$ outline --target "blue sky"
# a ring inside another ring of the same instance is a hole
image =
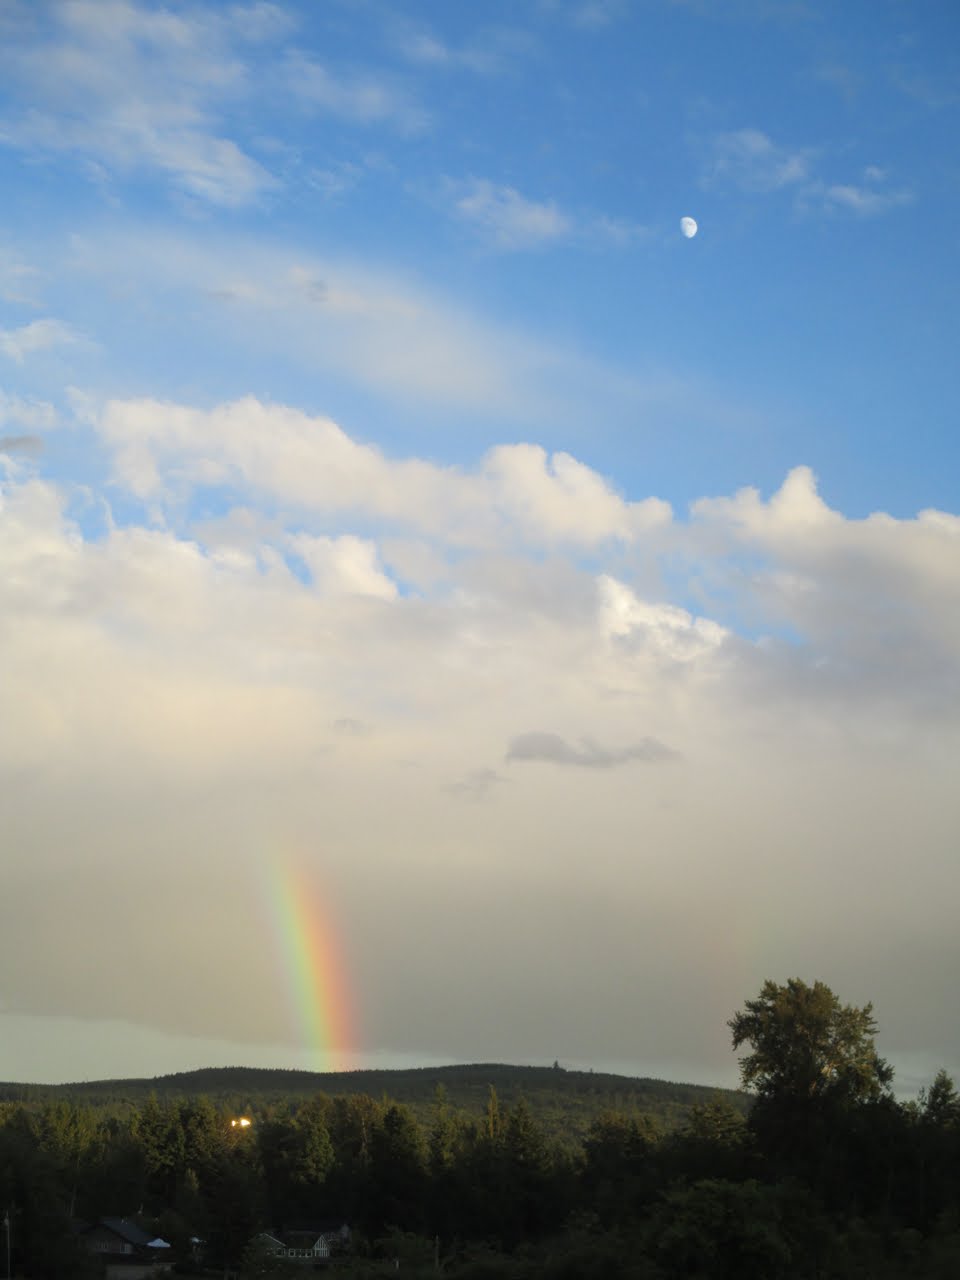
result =
[[[948,853],[960,648],[956,436],[958,16],[948,4],[795,0],[527,0],[502,3],[139,3],[129,0],[0,3],[0,449],[10,737],[0,777],[14,796],[18,923],[5,945],[54,957],[42,980],[21,976],[0,996],[21,1047],[0,1074],[51,1077],[137,1065],[138,1034],[177,1067],[229,1043],[252,1061],[302,1052],[271,1004],[267,965],[222,969],[189,947],[145,1009],[140,994],[165,933],[145,908],[155,891],[164,921],[229,877],[236,903],[187,913],[227,956],[244,948],[237,921],[256,918],[257,867],[278,848],[296,848],[338,901],[365,1031],[356,1053],[410,1059],[555,1057],[727,1080],[724,1018],[763,981],[830,959],[820,978],[892,1012],[892,1049],[914,1065],[960,1060],[941,1027],[955,945],[940,904],[957,888]],[[106,994],[116,957],[104,946],[101,887],[114,884],[138,930],[128,989]],[[456,965],[441,921],[471,900],[489,910],[510,889],[497,943],[469,928]],[[622,1027],[624,976],[663,1049]],[[403,903],[419,940],[383,921],[365,886]],[[720,977],[703,933],[718,899],[728,911]],[[389,959],[400,950],[438,1019],[410,998]],[[668,1002],[648,975],[679,936]],[[512,991],[498,1015],[462,1011],[500,982]],[[236,983],[261,995],[243,1017],[227,1011]],[[184,997],[210,962],[205,998],[187,1015]],[[813,914],[806,933],[791,918],[799,883]],[[544,971],[516,984],[534,936]],[[575,919],[597,946],[570,943]]]

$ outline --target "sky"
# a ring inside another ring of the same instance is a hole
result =
[[[960,10],[924,0],[439,0],[210,3],[134,0],[0,0],[0,1080],[66,1081],[241,1064],[329,1068],[490,1061],[561,1064],[731,1086],[738,1078],[727,1020],[770,979],[824,980],[845,1003],[874,1003],[880,1047],[905,1093],[960,1065],[957,762],[960,757],[960,454],[957,425]]]

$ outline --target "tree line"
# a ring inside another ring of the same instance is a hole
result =
[[[237,1067],[208,1068],[147,1079],[108,1080],[59,1085],[0,1084],[0,1101],[21,1101],[37,1105],[63,1098],[123,1117],[143,1106],[152,1093],[162,1101],[183,1101],[202,1096],[233,1115],[301,1102],[322,1093],[330,1095],[363,1094],[405,1103],[425,1128],[431,1121],[437,1084],[443,1084],[450,1105],[478,1117],[483,1112],[492,1084],[501,1102],[512,1106],[523,1096],[548,1135],[578,1147],[596,1118],[606,1110],[638,1111],[655,1116],[666,1130],[678,1127],[694,1103],[708,1101],[719,1093],[738,1106],[745,1106],[745,1096],[734,1091],[653,1079],[635,1079],[600,1072],[566,1069],[557,1062],[551,1068],[490,1063],[423,1068],[369,1069],[325,1073],[289,1069]]]
[[[598,1117],[576,1148],[552,1139],[524,1099],[502,1105],[492,1086],[482,1116],[470,1115],[450,1104],[441,1086],[425,1119],[386,1097],[320,1094],[263,1107],[246,1126],[207,1098],[148,1100],[124,1117],[106,1114],[66,1099],[0,1104],[0,1208],[10,1216],[14,1273],[45,1278],[97,1275],[96,1263],[84,1254],[76,1224],[106,1216],[134,1217],[171,1244],[171,1261],[182,1274],[229,1269],[241,1275],[304,1274],[302,1265],[278,1262],[251,1246],[258,1233],[344,1222],[351,1227],[351,1251],[331,1265],[345,1276],[374,1275],[397,1265],[411,1277],[443,1271],[459,1280],[558,1280],[791,1279],[953,1277],[960,1274],[960,1096],[944,1071],[912,1103],[898,1102],[891,1091],[892,1072],[875,1050],[873,1009],[844,1006],[825,984],[768,983],[729,1023],[751,1104],[748,1114],[722,1097],[693,1105],[683,1123],[670,1131],[639,1111],[610,1111]]]

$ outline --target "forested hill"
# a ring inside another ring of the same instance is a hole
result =
[[[218,1105],[245,1112],[296,1101],[321,1093],[329,1095],[362,1094],[404,1103],[422,1120],[434,1105],[438,1086],[443,1086],[448,1102],[455,1108],[479,1116],[486,1105],[492,1085],[502,1104],[513,1106],[522,1096],[547,1132],[570,1139],[580,1139],[596,1116],[610,1110],[653,1116],[665,1130],[678,1126],[695,1103],[706,1103],[720,1095],[744,1112],[749,1104],[745,1094],[711,1087],[549,1067],[478,1064],[397,1070],[368,1070],[334,1073],[238,1067],[205,1069],[147,1079],[112,1080],[56,1085],[0,1084],[0,1101],[42,1102],[58,1098],[120,1113],[141,1105],[153,1093],[162,1101],[205,1096]]]

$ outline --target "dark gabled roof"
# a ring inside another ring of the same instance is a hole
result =
[[[140,1228],[135,1222],[121,1217],[101,1217],[87,1229],[92,1230],[99,1226],[105,1227],[136,1247],[146,1248],[154,1237]]]

